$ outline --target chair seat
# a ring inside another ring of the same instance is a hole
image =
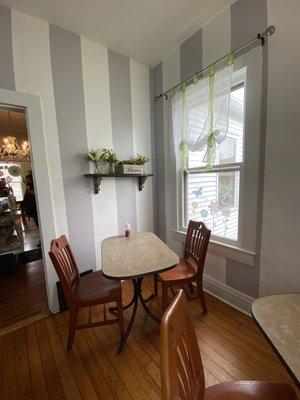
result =
[[[86,275],[80,278],[74,289],[75,300],[83,305],[83,303],[87,305],[98,304],[107,302],[112,301],[116,299],[121,296],[121,285],[119,281],[115,281],[104,277],[101,271],[97,271]]]
[[[209,387],[205,392],[203,400],[297,400],[297,397],[293,389],[290,385],[283,383],[277,383],[257,381],[236,381],[234,382],[228,382],[222,383]]]
[[[167,283],[171,283],[173,282],[177,284],[179,284],[181,280],[183,282],[190,279],[194,278],[197,272],[197,266],[191,261],[187,259],[183,258],[182,258],[177,266],[170,270],[165,272],[160,273],[159,276],[161,280]]]

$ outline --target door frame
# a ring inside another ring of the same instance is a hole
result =
[[[43,259],[45,277],[48,305],[50,311],[54,313],[58,311],[58,300],[57,296],[56,283],[58,279],[48,254],[50,242],[56,235],[56,230],[54,213],[53,200],[49,170],[47,150],[44,133],[41,103],[39,96],[4,89],[0,89],[0,104],[21,108],[25,110],[30,146],[33,176],[37,201],[37,208],[40,228],[39,226],[41,238],[41,247]]]

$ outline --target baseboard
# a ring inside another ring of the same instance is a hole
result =
[[[206,275],[203,275],[203,286],[205,291],[210,294],[231,306],[237,309],[243,313],[249,316],[251,315],[251,305],[255,299],[229,286]]]

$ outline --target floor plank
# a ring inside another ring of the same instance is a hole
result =
[[[35,326],[36,325],[32,324],[26,327],[27,350],[29,366],[32,388],[32,395],[34,400],[37,400],[42,398],[46,400],[49,399],[49,395],[47,386],[42,365],[41,357],[38,344]]]
[[[23,324],[23,321],[28,322],[33,318],[38,315],[42,316],[48,313],[46,289],[44,273],[42,260],[38,260],[23,265],[19,265],[15,275],[4,277],[0,277],[0,335],[6,334],[8,331],[13,330],[17,327]]]
[[[68,353],[66,349],[68,326],[68,312],[44,318],[25,327],[0,337],[0,398],[6,400],[22,398],[42,399],[131,400],[160,400],[160,349],[159,326],[146,315],[139,306],[135,325],[122,354],[118,356],[116,352],[119,339],[118,325],[114,325],[77,332],[72,351]],[[290,378],[251,319],[212,296],[206,295],[208,307],[208,314],[204,315],[198,302],[189,302],[190,310],[203,360],[206,385],[210,386],[223,381],[240,379],[291,382]],[[162,313],[160,296],[148,304],[159,317]],[[132,285],[127,281],[123,286],[124,304],[128,302],[132,294]],[[153,287],[152,280],[148,278],[142,288],[145,297],[151,293]],[[100,316],[100,307],[92,309],[93,319]],[[87,317],[87,309],[79,315],[83,322]],[[131,314],[129,309],[125,314],[125,320],[127,325]]]
[[[23,328],[14,332],[14,343],[15,365],[17,388],[17,399],[32,399],[32,392],[30,375],[26,342],[26,330]]]

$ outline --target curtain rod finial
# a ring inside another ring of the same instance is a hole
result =
[[[261,46],[264,46],[265,44],[265,33],[262,34],[260,33],[257,34],[257,39],[260,40],[261,40]]]
[[[275,32],[275,26],[273,25],[270,26],[269,25],[265,31],[265,34],[268,36],[270,36],[274,34]]]

